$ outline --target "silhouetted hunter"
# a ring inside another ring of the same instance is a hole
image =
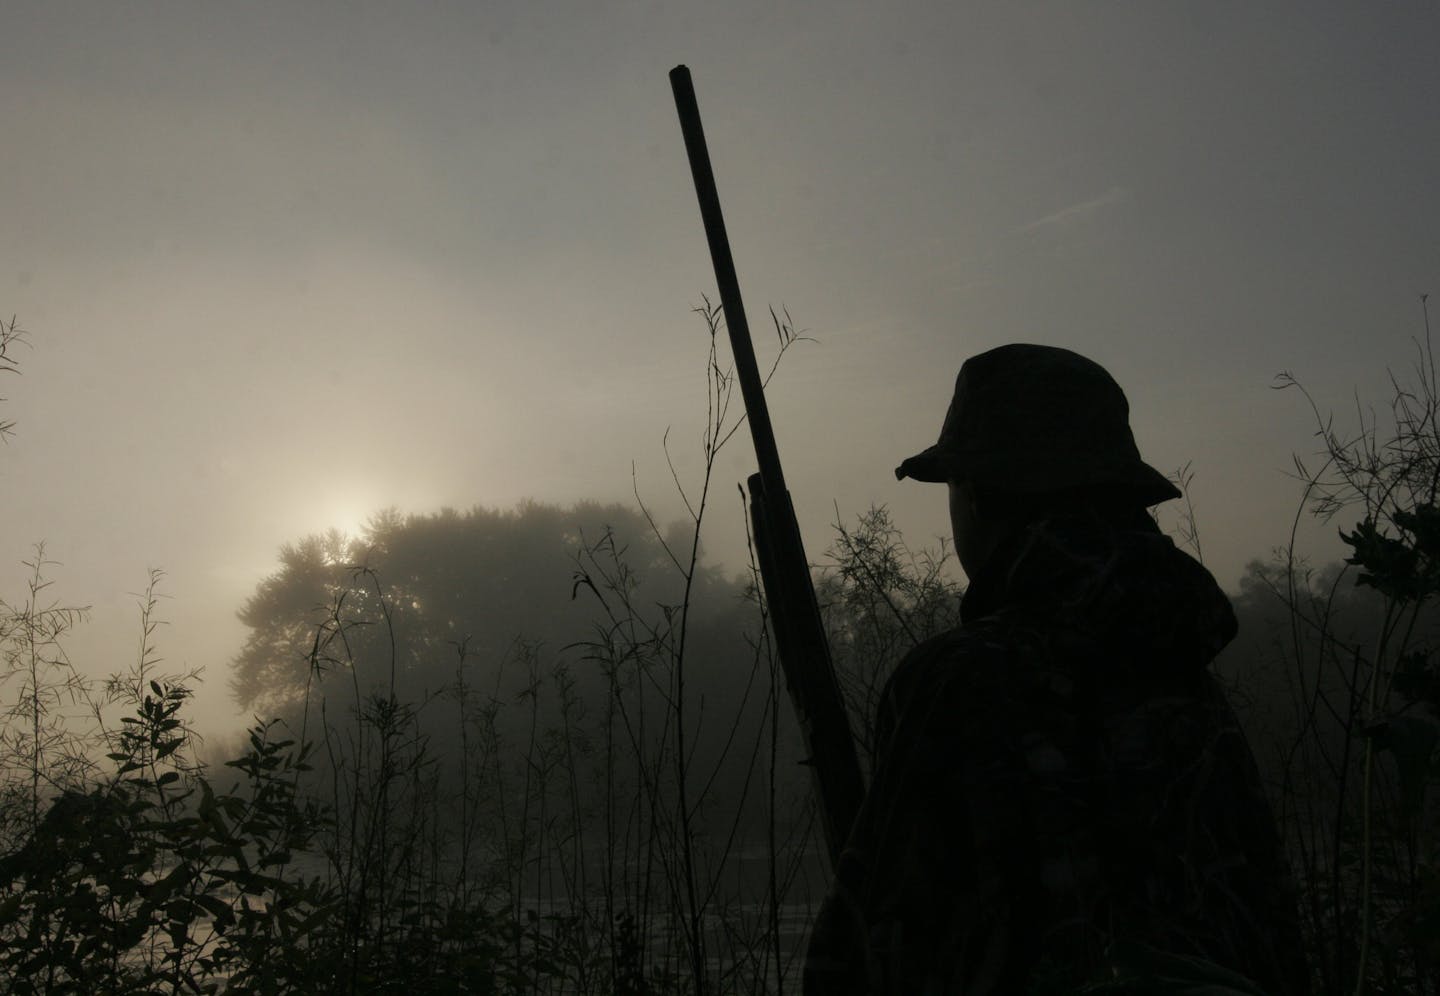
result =
[[[1156,953],[1200,959],[1244,975],[1272,996],[1309,992],[1292,882],[1250,749],[1208,665],[1237,632],[1232,608],[1210,574],[1159,531],[1146,509],[1180,494],[1166,478],[1142,461],[1130,430],[1126,396],[1102,366],[1067,350],[1016,343],[975,356],[963,364],[938,443],[901,463],[896,477],[947,484],[956,551],[971,582],[962,603],[962,626],[915,648],[892,675],[879,707],[877,767],[812,936],[804,971],[807,996],[1065,993],[1108,977],[1116,960]]]

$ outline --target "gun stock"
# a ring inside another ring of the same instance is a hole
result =
[[[696,190],[758,465],[748,482],[757,553],[777,651],[810,758],[832,868],[838,867],[839,857],[863,796],[863,784],[853,741],[829,651],[798,526],[783,475],[738,284],[689,69],[682,64],[671,71],[670,78]]]

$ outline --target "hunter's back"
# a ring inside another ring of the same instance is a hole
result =
[[[1275,995],[1305,992],[1305,972],[1290,878],[1249,746],[1207,665],[1236,632],[1230,605],[1207,572],[1149,524],[1120,528],[1091,515],[1056,515],[1030,526],[972,584],[963,606],[964,626],[917,647],[895,671],[877,719],[876,774],[832,893],[817,924],[807,969],[807,992],[966,993],[1065,992],[1104,975],[1108,948],[1122,942],[1200,957],[1242,973]]]

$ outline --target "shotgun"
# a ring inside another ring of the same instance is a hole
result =
[[[808,564],[789,493],[786,487],[744,310],[689,69],[681,64],[669,74],[701,212],[759,470],[748,479],[755,544],[774,641],[810,760],[832,870],[838,868],[840,855],[863,798],[863,785],[853,740],[825,636]]]

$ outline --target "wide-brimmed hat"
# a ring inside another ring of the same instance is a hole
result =
[[[938,443],[902,462],[895,472],[898,479],[909,478],[929,482],[964,481],[1004,491],[1023,494],[1094,487],[1112,488],[1130,495],[1147,507],[1180,496],[1180,492],[1164,475],[1142,461],[1128,422],[1128,403],[1122,389],[1102,366],[1078,354],[1061,348],[1027,344],[1010,344],[973,356],[962,364]]]

